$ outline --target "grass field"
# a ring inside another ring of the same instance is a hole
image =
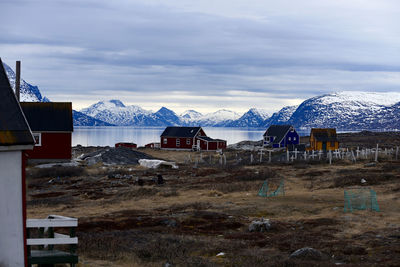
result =
[[[291,266],[344,264],[348,266],[368,266],[372,265],[395,266],[400,264],[400,161],[384,160],[371,167],[365,167],[366,161],[354,164],[346,161],[335,162],[331,165],[324,163],[288,163],[234,164],[230,161],[224,168],[217,164],[212,165],[201,161],[196,168],[186,161],[190,153],[192,160],[199,155],[194,152],[176,152],[145,149],[141,150],[155,157],[177,162],[180,168],[176,170],[172,169],[151,170],[138,166],[104,166],[100,164],[82,167],[62,167],[39,171],[32,167],[28,169],[28,218],[43,218],[50,214],[78,217],[79,221],[78,227],[80,266],[161,266],[166,263],[176,266]],[[376,191],[380,212],[366,211],[356,211],[352,213],[344,213],[344,189],[353,186],[366,186]],[[284,178],[286,195],[268,198],[257,196],[258,190],[267,178],[273,188]],[[289,259],[291,252],[304,247],[311,247],[320,250],[325,257],[318,259]],[[248,232],[248,226],[253,220],[262,218],[270,219],[272,227],[268,232]],[[155,184],[152,178],[161,173],[166,182],[161,186]],[[144,179],[144,186],[136,185],[136,178]],[[209,159],[209,154],[203,153],[204,159]],[[367,183],[361,184],[361,179],[365,179]],[[223,251],[224,256],[216,256]],[[231,151],[236,154],[244,152]]]

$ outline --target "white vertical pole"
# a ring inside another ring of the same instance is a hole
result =
[[[379,161],[378,160],[378,157],[379,145],[377,144],[375,156],[375,162]]]
[[[288,163],[290,159],[289,154],[289,150],[287,150],[287,161]]]

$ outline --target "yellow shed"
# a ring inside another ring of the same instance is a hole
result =
[[[334,128],[313,128],[311,129],[310,138],[310,150],[316,150],[316,151],[320,150],[327,151],[331,150],[335,150],[339,148],[339,143],[337,139],[336,129]]]

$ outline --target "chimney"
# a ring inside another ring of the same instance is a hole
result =
[[[21,63],[20,61],[16,61],[16,72],[15,89],[15,93],[18,101],[20,101],[20,80],[21,74],[20,76],[21,72]]]

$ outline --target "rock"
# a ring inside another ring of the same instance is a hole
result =
[[[176,227],[177,225],[177,224],[176,220],[172,219],[166,219],[161,222],[166,225],[168,227]]]
[[[323,255],[320,251],[310,247],[304,247],[293,252],[289,257],[291,259],[313,260],[319,261],[317,260],[323,260],[324,256]]]
[[[250,225],[249,226],[249,232],[265,232],[270,230],[271,228],[271,224],[269,219],[265,219],[263,218],[260,220],[256,220],[252,221]]]
[[[375,167],[376,165],[376,163],[375,162],[372,162],[364,164],[364,167]]]
[[[361,183],[363,184],[367,182],[365,179],[361,179]]]

